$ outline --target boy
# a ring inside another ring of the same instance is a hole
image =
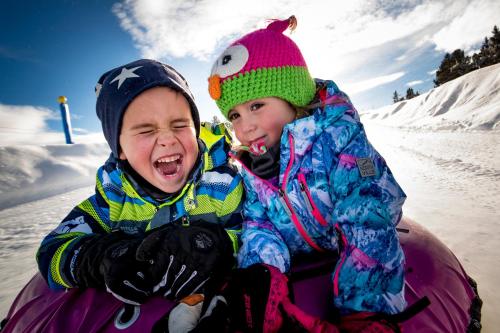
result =
[[[211,279],[216,280],[215,272],[222,274],[233,266],[233,255],[237,248],[237,234],[240,228],[243,190],[240,176],[227,163],[226,152],[230,148],[225,136],[213,134],[205,126],[201,127],[197,108],[185,79],[170,66],[152,60],[142,59],[111,70],[102,75],[96,87],[96,110],[112,154],[97,173],[96,193],[75,207],[59,225],[43,239],[37,255],[39,269],[51,288],[93,287],[106,289],[119,299],[130,304],[142,304],[152,293],[159,293],[172,299],[180,299],[199,290]]]

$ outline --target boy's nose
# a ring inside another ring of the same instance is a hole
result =
[[[171,131],[170,130],[160,129],[158,132],[157,143],[160,145],[165,146],[169,146],[175,144],[175,137]]]

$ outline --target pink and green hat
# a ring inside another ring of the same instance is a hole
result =
[[[296,106],[305,106],[311,102],[315,94],[315,83],[310,75],[303,57],[297,45],[288,37],[282,33],[289,27],[293,29],[296,25],[296,18],[292,16],[285,20],[277,20],[270,23],[266,28],[249,33],[231,44],[214,63],[209,81],[209,92],[223,114],[227,118],[229,111],[235,106],[250,100],[267,97],[278,97]]]

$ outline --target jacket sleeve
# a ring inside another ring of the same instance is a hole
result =
[[[234,169],[226,165],[226,173],[232,180],[228,184],[226,193],[216,213],[223,222],[227,233],[233,244],[234,253],[238,253],[242,229],[244,197],[245,195],[241,175]]]
[[[61,223],[44,238],[37,252],[36,257],[40,273],[46,280],[50,288],[55,289],[69,288],[76,287],[76,282],[73,273],[74,266],[80,249],[83,243],[87,241],[90,237],[94,237],[98,234],[102,234],[110,232],[109,221],[109,205],[101,193],[98,185],[96,193],[76,206],[63,220]]]
[[[340,140],[331,145],[332,156],[336,156],[329,173],[330,186],[330,194],[335,204],[332,216],[339,239],[340,257],[333,274],[335,305],[344,311],[361,311],[397,313],[403,310],[406,305],[404,298],[404,256],[395,227],[402,215],[402,207],[406,196],[394,178],[385,161],[369,142],[355,111],[351,110],[342,116],[335,131],[336,135],[332,140]]]
[[[238,267],[245,268],[255,264],[264,263],[279,268],[282,273],[289,271],[290,267],[290,254],[288,248],[281,236],[268,218],[264,208],[258,199],[257,194],[252,191],[247,191],[244,209],[245,222],[243,223],[242,244],[238,256]]]

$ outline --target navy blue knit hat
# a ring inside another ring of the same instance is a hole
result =
[[[184,77],[178,73],[175,69],[168,65],[153,60],[145,59],[141,59],[113,69],[103,74],[99,80],[95,88],[97,97],[96,108],[97,115],[101,122],[104,135],[115,157],[119,157],[119,137],[124,113],[133,99],[146,90],[158,86],[165,86],[183,94],[189,103],[197,137],[199,135],[200,127],[200,123],[199,114],[192,94]]]

